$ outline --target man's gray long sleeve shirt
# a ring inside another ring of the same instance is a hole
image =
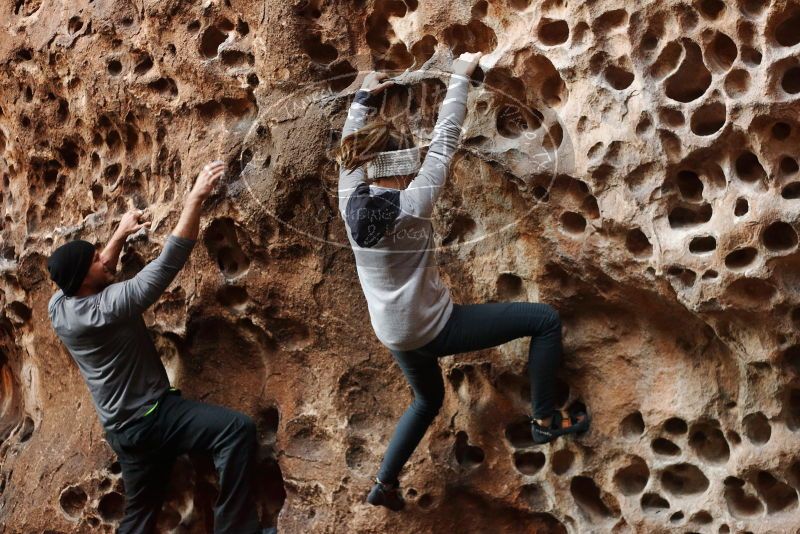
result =
[[[48,311],[54,329],[76,362],[88,386],[101,422],[106,429],[117,430],[126,423],[147,414],[170,387],[168,377],[141,314],[159,298],[185,264],[195,244],[194,240],[170,236],[158,258],[147,265],[133,278],[124,282],[112,284],[99,293],[84,297],[66,297],[60,289],[50,299]]]

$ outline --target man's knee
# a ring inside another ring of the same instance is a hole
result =
[[[256,439],[256,433],[257,431],[255,423],[252,418],[242,413],[236,412],[235,419],[235,428],[234,432],[237,437],[241,441],[248,443],[250,442],[255,443]]]

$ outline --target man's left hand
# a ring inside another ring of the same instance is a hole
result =
[[[144,227],[149,227],[151,223],[145,220],[145,215],[143,211],[138,209],[133,209],[124,214],[118,227],[117,232],[126,237],[138,231]]]

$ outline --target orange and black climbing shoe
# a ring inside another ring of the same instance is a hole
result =
[[[542,444],[550,442],[560,436],[571,434],[579,434],[585,432],[589,428],[591,419],[587,412],[575,409],[577,410],[571,410],[568,416],[557,410],[553,412],[550,427],[545,427],[540,425],[534,420],[531,425],[532,435],[534,442],[538,444]]]
[[[376,479],[376,482],[372,489],[367,496],[367,502],[374,506],[383,506],[393,511],[399,511],[404,508],[405,503],[401,495],[398,482],[392,485],[383,483]]]

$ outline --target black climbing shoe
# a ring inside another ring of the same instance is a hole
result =
[[[278,530],[277,531],[277,527],[271,527],[263,529],[262,534],[277,534]]]
[[[374,506],[383,506],[393,511],[399,511],[404,508],[405,503],[400,493],[399,484],[391,485],[382,483],[376,479],[376,483],[367,496],[367,502]]]
[[[550,427],[544,427],[540,425],[534,420],[531,425],[532,435],[534,442],[538,444],[543,444],[552,441],[558,437],[569,434],[579,434],[585,432],[589,428],[591,419],[587,412],[575,410],[570,413],[568,417],[564,417],[560,411],[554,411],[551,422]]]

